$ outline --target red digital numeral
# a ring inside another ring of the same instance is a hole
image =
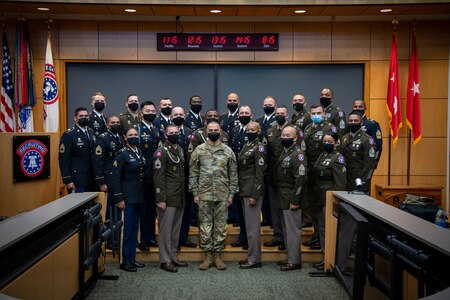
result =
[[[236,39],[236,44],[244,44],[249,45],[250,43],[250,36],[237,36]]]
[[[225,45],[226,43],[226,36],[212,36],[211,42],[213,45],[222,44],[220,45]]]
[[[188,44],[192,45],[194,44],[198,45],[202,44],[202,36],[188,36]]]
[[[275,44],[275,36],[263,36],[262,39],[262,44]]]
[[[163,44],[177,44],[178,40],[177,38],[179,37],[175,36],[164,36],[163,39]]]

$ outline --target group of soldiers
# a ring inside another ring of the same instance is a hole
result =
[[[335,105],[332,90],[325,87],[320,94],[320,104],[312,104],[308,112],[305,96],[300,93],[294,94],[291,101],[294,112],[289,118],[289,109],[283,105],[277,106],[275,98],[270,96],[263,99],[263,115],[254,121],[251,107],[240,103],[237,93],[228,93],[226,101],[228,111],[220,115],[216,109],[210,109],[202,116],[202,97],[193,95],[189,100],[189,114],[180,107],[173,107],[171,98],[162,98],[157,106],[151,100],[140,103],[137,95],[130,93],[125,102],[126,112],[105,117],[106,97],[98,92],[91,96],[92,113],[82,107],[76,109],[74,118],[75,126],[62,134],[59,151],[59,162],[63,181],[69,191],[81,192],[98,190],[108,193],[108,207],[116,207],[124,211],[124,230],[121,269],[133,272],[145,266],[135,260],[136,246],[143,251],[159,246],[161,269],[176,273],[179,267],[186,267],[187,263],[176,259],[179,247],[197,247],[188,237],[190,223],[198,222],[200,247],[205,251],[205,257],[199,269],[206,270],[212,266],[222,270],[227,268],[221,257],[224,246],[228,223],[238,223],[240,227],[239,238],[230,246],[248,248],[248,258],[238,263],[241,269],[261,267],[260,225],[273,225],[274,238],[263,245],[267,247],[276,247],[287,252],[286,260],[278,262],[282,271],[301,269],[300,246],[302,227],[314,225],[315,236],[303,244],[314,249],[324,249],[324,226],[325,192],[331,190],[356,190],[355,179],[361,179],[366,190],[370,189],[370,180],[382,152],[382,136],[378,123],[366,117],[366,103],[362,100],[353,101],[353,111],[347,115]],[[158,243],[155,236],[155,221],[158,217]],[[140,243],[136,239],[140,228]]]

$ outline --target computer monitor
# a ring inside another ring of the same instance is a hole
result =
[[[366,278],[367,244],[368,244],[368,222],[365,217],[349,204],[342,202],[339,205],[336,250],[336,256],[334,272],[344,286],[351,299],[364,299],[364,289]]]

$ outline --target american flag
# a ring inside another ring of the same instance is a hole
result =
[[[2,36],[3,44],[2,67],[2,84],[1,89],[0,112],[0,132],[14,132],[16,128],[15,123],[15,115],[13,102],[14,88],[11,64],[11,58],[9,53],[8,40],[4,31]]]

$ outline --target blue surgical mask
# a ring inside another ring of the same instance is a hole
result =
[[[316,124],[318,124],[322,122],[323,121],[323,117],[320,113],[320,115],[313,115],[311,116],[311,120]]]

